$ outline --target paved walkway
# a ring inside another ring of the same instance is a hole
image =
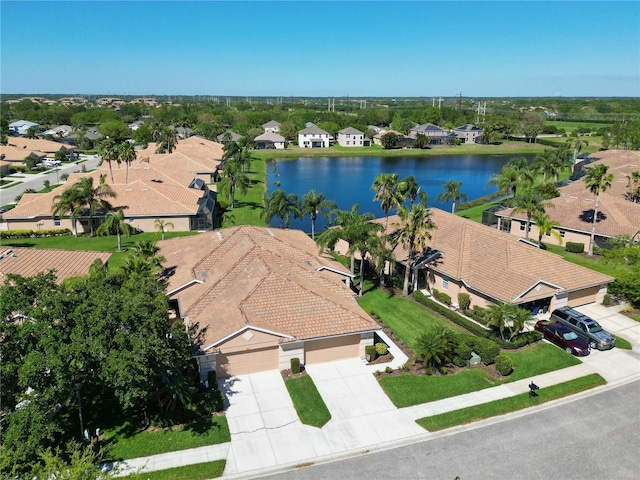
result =
[[[615,348],[608,351],[594,351],[578,365],[487,389],[420,405],[397,409],[383,392],[372,373],[386,365],[367,365],[360,360],[349,360],[307,366],[307,372],[312,377],[333,418],[321,429],[301,424],[296,414],[280,373],[273,371],[235,377],[221,384],[229,402],[226,413],[231,433],[231,443],[170,453],[126,461],[126,466],[141,471],[150,471],[221,459],[227,460],[223,478],[255,478],[308,464],[326,462],[425,440],[434,436],[414,423],[417,419],[509,397],[529,391],[528,385],[532,380],[542,389],[549,386],[597,372],[606,379],[609,387],[640,378],[640,347],[637,323],[606,307],[590,306],[579,309],[597,318],[604,328],[631,341],[634,346],[633,351]],[[396,350],[395,368],[407,361]]]

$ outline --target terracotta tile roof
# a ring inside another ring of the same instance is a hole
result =
[[[0,247],[0,279],[4,284],[7,274],[16,274],[27,277],[36,275],[37,273],[55,270],[58,284],[68,277],[87,275],[91,264],[98,259],[105,264],[112,254],[105,252],[75,251],[18,247]]]
[[[8,142],[8,146],[15,146],[16,148],[49,153],[54,153],[61,149],[71,151],[75,150],[73,146],[69,146],[64,144],[48,140],[38,139],[30,139],[23,137],[9,137]]]
[[[378,327],[355,302],[354,294],[343,282],[345,275],[327,270],[332,269],[347,275],[350,271],[326,254],[319,255],[319,247],[302,231],[244,226],[159,242],[160,254],[166,258],[165,267],[173,271],[168,288],[172,298],[178,299],[182,314],[204,331],[204,347],[212,346],[218,341],[248,325],[283,334],[297,340],[371,330]],[[178,290],[182,286],[195,281],[203,282]]]
[[[544,251],[523,243],[515,236],[438,209],[432,208],[432,219],[436,226],[432,232],[431,247],[443,253],[435,264],[429,264],[431,268],[453,279],[462,281],[471,288],[484,293],[495,299],[509,303],[518,303],[520,295],[536,286],[540,282],[557,286],[556,291],[570,291],[611,282],[613,278],[566,261],[560,256]],[[406,262],[408,254],[400,244],[395,251],[397,260],[402,263]],[[393,232],[400,221],[398,216],[389,216],[389,230]],[[384,226],[385,218],[375,220]]]
[[[599,216],[603,219],[596,221],[596,234],[609,237],[625,234],[633,235],[640,226],[640,204],[632,202],[626,199],[627,190],[627,175],[634,171],[640,170],[640,152],[624,150],[601,151],[591,156],[599,159],[585,168],[601,163],[609,166],[609,172],[615,176],[610,188],[599,194]],[[595,196],[586,189],[584,181],[580,179],[560,188],[560,196],[549,201],[554,206],[545,210],[550,218],[560,224],[561,228],[586,233],[591,233]],[[495,213],[496,215],[525,220],[526,216],[525,212],[513,214],[509,208]]]
[[[23,162],[25,158],[32,154],[38,157],[42,158],[46,157],[47,153],[28,149],[24,148],[19,148],[15,146],[9,145],[0,145],[0,158],[8,162]]]

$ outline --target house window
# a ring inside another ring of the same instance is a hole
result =
[[[61,225],[61,219],[59,218],[55,218],[54,216],[54,226],[56,227],[60,227]]]
[[[448,287],[449,281],[447,276],[443,276],[442,279],[442,286],[444,290],[448,289]]]
[[[565,237],[565,233],[567,233],[563,230],[558,230],[559,233],[561,238],[564,238]]]
[[[520,230],[523,231],[525,230],[526,222],[520,222]],[[530,233],[531,229],[531,225],[530,224],[528,230]]]
[[[129,223],[135,223],[135,219],[134,217],[130,217],[129,219]]]

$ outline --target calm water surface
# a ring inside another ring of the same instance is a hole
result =
[[[415,176],[419,185],[428,195],[428,206],[451,211],[451,202],[436,202],[435,197],[443,191],[442,185],[450,180],[462,181],[461,191],[466,194],[469,201],[496,192],[496,187],[485,187],[493,174],[499,172],[504,164],[516,155],[443,155],[429,157],[304,157],[294,160],[267,160],[268,191],[271,192],[277,188],[273,183],[279,181],[282,189],[288,193],[296,193],[300,198],[311,189],[323,193],[327,199],[335,201],[341,210],[350,210],[355,203],[359,204],[361,213],[370,212],[379,217],[384,215],[378,201],[373,201],[374,192],[370,188],[379,173],[397,173],[401,179],[411,175]],[[307,232],[311,231],[311,220],[307,217],[303,220],[292,219],[290,226]],[[316,223],[316,231],[322,231],[327,223],[325,217],[319,217]],[[281,221],[277,218],[272,218],[271,226],[279,226]],[[531,162],[536,155],[524,155]]]

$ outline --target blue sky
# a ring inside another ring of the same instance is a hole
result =
[[[255,2],[233,1],[105,1],[0,1],[1,32],[0,89],[2,93],[58,93],[140,95],[322,96],[453,96],[461,92],[468,97],[517,96],[640,96],[640,1],[539,1],[408,1],[325,1]]]

